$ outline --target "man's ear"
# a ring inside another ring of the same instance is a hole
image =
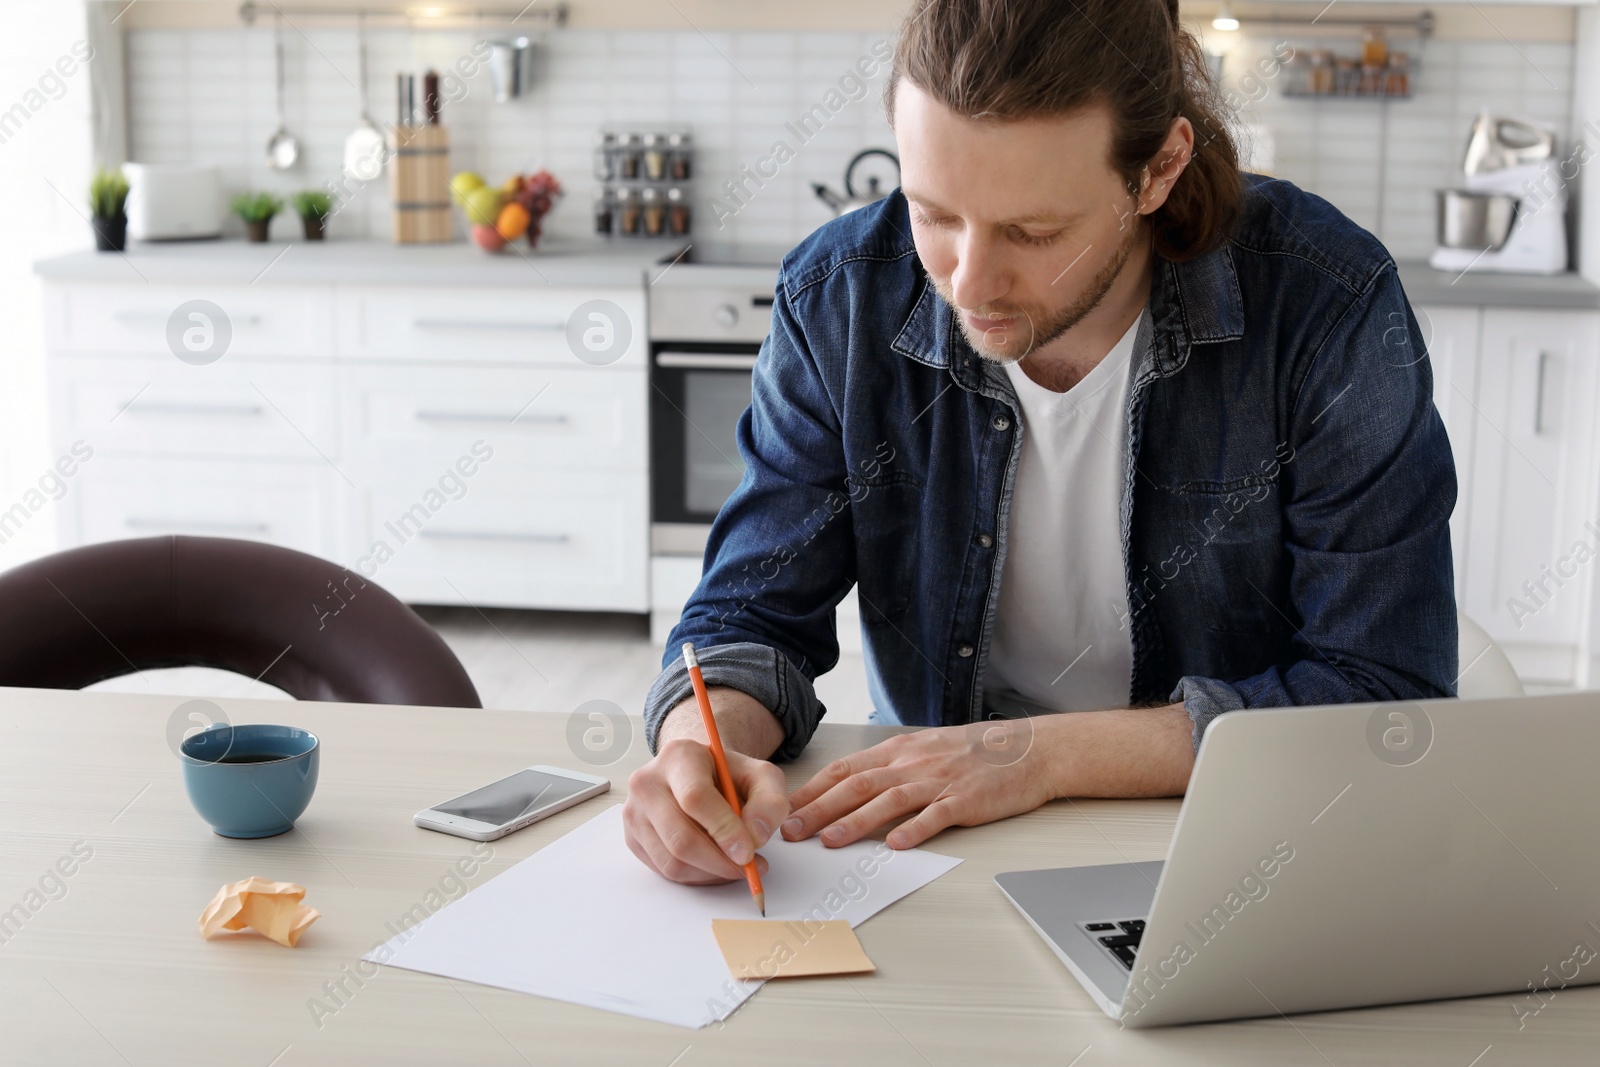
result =
[[[1161,148],[1142,172],[1138,211],[1141,214],[1151,214],[1164,204],[1177,180],[1187,166],[1192,157],[1194,145],[1194,130],[1188,119],[1181,116],[1175,119]]]

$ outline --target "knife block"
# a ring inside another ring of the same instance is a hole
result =
[[[392,209],[392,239],[397,244],[449,242],[453,239],[449,185],[449,142],[447,129],[440,125],[393,126],[390,190]]]

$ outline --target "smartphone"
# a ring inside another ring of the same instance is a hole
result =
[[[418,826],[478,841],[495,840],[610,789],[610,782],[606,778],[550,766],[532,766],[472,791],[443,802],[417,813],[413,820]]]

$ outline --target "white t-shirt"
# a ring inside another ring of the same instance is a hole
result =
[[[1125,707],[1129,699],[1132,659],[1120,519],[1123,485],[1129,367],[1139,323],[1137,319],[1105,358],[1078,383],[1062,394],[1035,384],[1015,362],[1004,367],[1022,407],[1022,445],[1013,493],[997,613],[983,685],[985,706],[1006,716]]]

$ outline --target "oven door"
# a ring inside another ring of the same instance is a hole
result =
[[[744,475],[744,464],[736,444],[736,426],[751,400],[751,374],[761,345],[753,343],[675,343],[652,345],[652,521],[656,524],[709,525]]]

